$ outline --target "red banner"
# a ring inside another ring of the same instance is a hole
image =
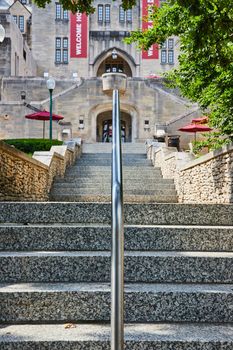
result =
[[[148,51],[142,51],[142,58],[145,59],[158,59],[159,57],[159,48],[157,44],[155,44],[151,46]],[[151,7],[155,5],[159,6],[159,0],[142,0],[142,13],[143,19],[146,17],[148,16],[150,10],[150,6]],[[143,20],[142,23],[142,29],[143,31],[149,29],[153,27],[153,22],[151,21],[146,22]]]
[[[70,17],[70,57],[73,58],[87,58],[87,50],[88,30],[88,22],[87,15],[85,14],[80,13],[72,14],[71,12]]]

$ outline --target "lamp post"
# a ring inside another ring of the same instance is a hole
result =
[[[3,41],[5,37],[5,31],[4,27],[0,24],[0,42],[4,42]]]
[[[51,76],[47,81],[47,87],[49,91],[50,97],[50,123],[49,136],[51,142],[52,140],[52,94],[55,87],[55,81]]]

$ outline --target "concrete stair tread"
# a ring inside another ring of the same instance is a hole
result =
[[[74,250],[89,251],[105,251],[111,249],[111,225],[104,223],[79,223],[61,224],[54,223],[46,224],[32,224],[24,225],[18,223],[14,224],[0,224],[0,251],[70,251]],[[125,225],[124,229],[125,235],[125,249],[127,250],[176,251],[233,251],[233,226],[203,226],[165,225]]]
[[[180,258],[209,258],[209,259],[213,258],[217,258],[222,259],[226,258],[233,259],[233,252],[210,252],[200,251],[202,252],[196,251],[163,251],[125,251],[125,257],[149,257]],[[107,251],[45,251],[17,252],[8,251],[0,252],[0,259],[4,257],[35,257],[39,258],[40,257],[110,257],[111,253]]]
[[[72,194],[65,195],[63,194],[58,194],[56,193],[55,195],[51,194],[51,200],[57,202],[82,202],[91,203],[96,202],[105,203],[103,202],[110,203],[111,201],[111,197],[109,193],[109,195],[85,194],[70,195]],[[177,196],[173,195],[172,196],[168,195],[137,195],[133,194],[131,195],[124,195],[124,203],[159,203],[176,203],[177,201]]]
[[[185,225],[185,224],[198,226],[203,225],[212,227],[216,225],[233,226],[233,205],[215,204],[194,204],[162,203],[129,203],[131,204],[124,203],[124,212],[125,224],[138,225]],[[67,202],[0,202],[0,223],[41,223],[45,224],[50,223],[111,223],[111,207],[110,203],[89,202]]]
[[[217,345],[216,350],[219,349],[219,342],[224,343],[233,343],[233,324],[222,325],[216,324],[184,324],[180,323],[176,324],[163,323],[153,324],[149,323],[143,324],[125,324],[125,342],[139,342],[143,347],[143,342],[147,343],[151,342],[164,342],[173,343],[175,347],[179,341],[179,349],[184,350],[188,348],[181,348],[181,342],[186,346],[194,342],[199,344],[198,349],[206,350],[206,343],[212,342]],[[103,341],[103,349],[108,349],[105,342],[110,340],[110,326],[107,324],[97,324],[89,323],[87,324],[75,324],[75,328],[66,329],[63,324],[35,324],[13,325],[2,325],[0,328],[0,344],[8,342],[17,343],[21,344],[25,342],[30,342],[26,349],[30,349],[30,343],[47,342],[67,342],[71,347],[71,343],[84,342]],[[148,350],[152,349],[148,343]],[[49,349],[54,349],[57,347],[53,347]],[[98,342],[98,350],[100,345]],[[144,347],[139,348],[144,350]],[[133,349],[129,347],[128,349]]]
[[[200,293],[205,294],[209,293],[214,294],[228,294],[233,296],[233,284],[214,284],[216,283],[208,284],[191,284],[154,283],[125,283],[125,294],[132,293],[161,293],[165,294],[172,293]],[[82,282],[78,283],[0,283],[0,294],[11,293],[35,293],[62,292],[105,292],[110,293],[110,283],[103,283]]]

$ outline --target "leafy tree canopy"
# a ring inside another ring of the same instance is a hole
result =
[[[155,7],[150,15],[153,22],[153,28],[147,30],[143,32],[139,30],[132,33],[131,37],[125,40],[129,43],[137,42],[139,47],[147,49],[154,43],[162,44],[168,37],[174,35],[179,37],[179,43],[181,51],[179,58],[179,67],[168,73],[167,76],[174,86],[178,86],[182,94],[194,102],[198,102],[201,107],[210,109],[210,123],[224,134],[233,135],[233,10],[232,1],[226,0],[169,0],[159,8]]]
[[[83,13],[91,14],[96,10],[93,6],[93,1],[95,0],[61,0],[59,1],[63,8],[71,11],[74,13],[78,12]],[[122,5],[125,10],[131,8],[136,4],[136,0],[122,0]],[[36,5],[43,8],[48,4],[51,3],[51,0],[33,0]]]

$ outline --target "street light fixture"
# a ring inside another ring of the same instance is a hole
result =
[[[49,89],[50,99],[50,129],[49,131],[50,141],[52,141],[52,94],[55,87],[55,81],[51,76],[47,81],[46,83],[47,87],[48,91]]]
[[[4,42],[3,41],[5,37],[5,31],[4,27],[0,24],[0,42]]]

